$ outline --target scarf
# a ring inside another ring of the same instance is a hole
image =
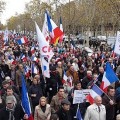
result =
[[[14,115],[15,104],[12,109],[10,109],[6,107],[6,109],[9,113],[9,119],[7,120],[15,120]]]

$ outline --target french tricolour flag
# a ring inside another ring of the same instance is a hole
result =
[[[20,45],[27,43],[28,41],[27,37],[23,36],[25,37],[21,37],[23,38],[17,40],[17,43]]]
[[[30,120],[34,120],[32,114],[31,107],[29,99],[27,90],[25,80],[23,75],[21,76],[22,78],[22,99],[21,103],[22,101],[22,106],[25,113],[26,114],[27,114],[29,118],[27,119]]]
[[[55,45],[57,44],[59,39],[63,34],[63,33],[60,29],[54,22],[50,17],[46,11],[47,17],[47,19],[48,29],[50,33],[51,39],[52,37],[51,43]]]
[[[14,59],[10,56],[8,56],[9,61],[10,59],[11,64],[15,65],[16,64],[16,60]]]
[[[33,56],[32,57],[32,61],[34,61],[38,63],[39,61],[39,59],[37,57]]]
[[[39,72],[36,65],[32,64],[31,73],[34,74],[38,74]]]
[[[109,62],[106,63],[106,68],[103,76],[102,81],[100,88],[105,92],[106,92],[108,86],[117,81],[118,80],[119,80],[115,73],[114,72]]]
[[[30,76],[30,67],[29,66],[25,66],[24,70],[25,68],[25,76],[28,77]]]
[[[16,60],[12,59],[11,60],[11,64],[15,65],[16,64]]]
[[[34,54],[35,52],[35,48],[33,46],[31,49],[31,54]]]
[[[62,22],[62,18],[60,16],[60,30],[63,32],[63,27]],[[63,40],[63,35],[61,35],[59,42],[62,42]],[[63,33],[63,34],[64,34],[65,33]]]
[[[64,83],[62,84],[66,83],[68,78],[65,71],[64,72],[62,83]]]
[[[26,62],[27,61],[27,57],[23,54],[21,54],[20,59],[22,59],[23,62]]]
[[[97,96],[101,96],[104,92],[95,84],[94,84],[91,89],[91,90],[90,94],[86,96],[86,98],[90,103],[91,104],[95,103],[94,102],[94,98]]]

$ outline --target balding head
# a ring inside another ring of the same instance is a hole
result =
[[[96,96],[94,99],[95,104],[98,106],[100,106],[102,102],[102,98],[100,96]]]

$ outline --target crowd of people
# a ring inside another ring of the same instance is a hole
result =
[[[96,96],[94,99],[94,104],[90,105],[90,104],[86,99],[83,103],[77,104],[73,104],[74,92],[75,90],[90,89],[96,80],[96,86],[100,87],[105,69],[106,63],[108,61],[119,79],[120,77],[120,60],[119,56],[114,54],[112,51],[107,48],[107,45],[97,45],[97,47],[90,45],[91,48],[94,52],[90,57],[87,51],[83,48],[75,47],[74,49],[69,47],[68,43],[65,43],[64,41],[56,46],[52,46],[52,51],[53,49],[54,55],[50,62],[50,78],[47,78],[42,75],[40,56],[39,49],[37,41],[31,37],[28,37],[28,41],[26,44],[18,45],[16,41],[13,37],[9,36],[9,40],[5,46],[0,48],[0,120],[15,120],[28,119],[28,115],[23,111],[21,104],[21,95],[22,85],[21,74],[24,75],[26,81],[28,93],[32,110],[32,113],[34,117],[34,120],[77,120],[77,112],[79,107],[81,115],[82,120],[120,120],[120,92],[118,92],[120,88],[120,81],[118,81],[113,84],[108,86],[107,93],[102,96]],[[33,72],[31,66],[33,65],[37,68],[37,73]],[[66,72],[67,81],[63,83],[63,77]],[[34,45],[34,53],[31,52],[31,49]],[[26,75],[26,68],[29,68],[29,71]],[[22,59],[21,55],[25,55],[25,59]],[[36,57],[36,60],[31,58]],[[117,89],[117,94],[115,93]]]

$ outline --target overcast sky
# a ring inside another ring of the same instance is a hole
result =
[[[6,2],[6,7],[4,12],[2,13],[1,18],[2,19],[0,19],[3,24],[5,24],[7,19],[9,19],[12,15],[13,17],[16,13],[20,14],[18,13],[23,13],[25,9],[25,4],[31,1],[32,0],[2,0]],[[42,0],[43,2],[47,2],[48,4],[49,1],[53,1],[51,0]],[[63,3],[66,1],[69,1],[67,0],[60,0],[62,4]]]
[[[4,12],[2,13],[1,17],[1,21],[4,25],[6,22],[6,20],[12,16],[14,16],[16,12],[19,13],[23,13],[25,9],[25,3],[29,2],[31,0],[4,0],[6,3],[6,8]]]

